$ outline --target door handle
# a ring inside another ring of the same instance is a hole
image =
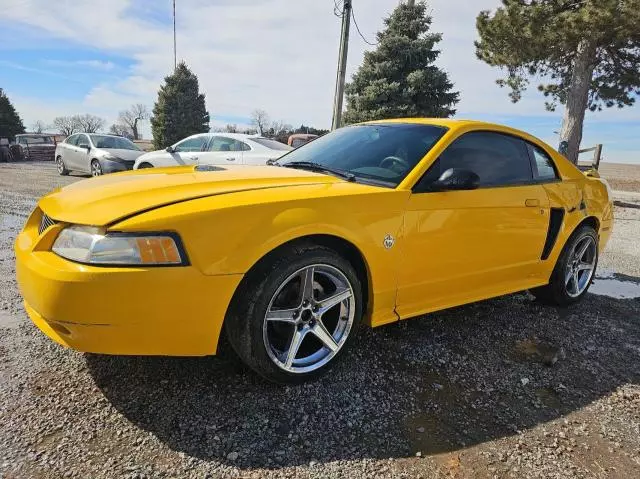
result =
[[[197,156],[193,156],[189,158],[191,158],[191,160],[197,161],[199,157]]]
[[[538,207],[540,206],[540,202],[539,199],[526,199],[525,202],[525,206],[528,207]]]
[[[231,158],[226,158],[227,161],[234,161],[237,159],[233,157],[229,157]]]

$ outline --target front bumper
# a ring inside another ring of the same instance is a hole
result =
[[[115,161],[102,158],[100,162],[104,173],[112,173],[132,170],[134,165],[135,161]]]
[[[63,225],[54,225],[38,236],[37,227],[40,214],[37,209],[18,236],[15,244],[17,281],[24,300],[26,311],[34,323],[49,337],[60,344],[84,352],[125,355],[155,355],[200,356],[215,354],[227,307],[243,275],[206,276],[193,266],[180,267],[128,268],[86,266],[63,259],[50,251],[50,246]]]

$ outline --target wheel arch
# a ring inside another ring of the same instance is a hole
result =
[[[355,244],[342,237],[331,234],[309,234],[291,239],[271,249],[256,261],[246,273],[236,288],[227,307],[227,313],[223,322],[220,337],[225,336],[222,332],[224,329],[229,310],[236,304],[243,289],[253,274],[256,274],[264,265],[268,264],[269,260],[286,249],[299,244],[311,244],[324,246],[336,252],[349,261],[354,268],[362,284],[363,306],[363,314],[365,318],[370,310],[370,301],[372,297],[372,285],[370,269],[363,253]],[[218,343],[218,351],[220,348],[220,340]]]

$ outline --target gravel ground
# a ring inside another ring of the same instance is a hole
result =
[[[34,328],[24,314],[15,280],[12,241],[39,196],[54,187],[80,179],[57,177],[51,164],[0,164],[0,478],[63,477],[95,478],[254,477],[640,477],[640,300],[589,294],[581,304],[566,310],[539,305],[525,292],[429,315],[425,317],[363,332],[357,344],[324,380],[297,387],[280,387],[263,382],[232,359],[208,358],[199,359],[116,357],[80,354],[53,344]],[[634,198],[625,198],[616,209],[617,220],[614,236],[600,264],[604,272],[595,284],[615,290],[621,284],[640,289],[640,210]]]

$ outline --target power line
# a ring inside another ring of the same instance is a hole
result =
[[[342,18],[344,14],[343,9],[343,0],[334,0],[334,15],[339,18]]]
[[[356,20],[355,13],[353,8],[352,6],[351,12],[354,24],[359,35],[366,44],[373,46],[378,46],[378,42],[374,43],[370,42],[366,39],[362,33]]]

